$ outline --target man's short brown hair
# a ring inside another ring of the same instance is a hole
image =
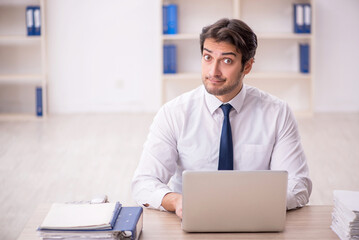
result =
[[[203,53],[203,48],[204,42],[207,38],[211,38],[218,42],[227,42],[233,44],[238,52],[242,54],[242,63],[243,67],[248,60],[254,57],[256,51],[257,45],[257,36],[247,24],[240,20],[236,19],[230,19],[224,18],[219,20],[215,23],[211,25],[204,27],[200,36],[200,41],[201,53]]]

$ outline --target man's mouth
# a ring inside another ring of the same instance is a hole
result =
[[[226,79],[225,78],[215,77],[206,77],[206,79],[210,81],[212,83],[220,83],[226,81]]]

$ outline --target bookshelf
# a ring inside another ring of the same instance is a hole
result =
[[[46,43],[45,20],[45,0],[2,0],[0,3],[0,95],[0,120],[18,119],[39,119],[36,114],[36,87],[42,87],[42,99],[43,117],[46,116],[47,83],[46,64]],[[41,36],[27,36],[26,19],[26,6],[40,6],[41,18]]]
[[[314,26],[315,4],[313,0],[223,0],[220,5],[217,0],[174,0],[169,2],[163,0],[161,4],[173,3],[178,5],[178,34],[162,34],[162,44],[175,44],[177,48],[177,74],[163,74],[163,63],[161,64],[162,82],[162,100],[165,102],[201,84],[201,59],[199,41],[199,37],[202,27],[213,23],[222,17],[242,19],[254,30],[258,38],[258,46],[252,71],[244,80],[246,84],[255,86],[288,102],[295,113],[299,115],[312,115],[313,107],[314,57],[314,50],[315,30]],[[293,34],[293,3],[311,3],[311,33]],[[310,47],[310,73],[301,73],[299,69],[299,43],[308,43]]]

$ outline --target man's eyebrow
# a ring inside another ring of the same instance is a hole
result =
[[[231,52],[225,52],[220,55],[232,55],[236,57],[237,55],[235,53]]]
[[[203,49],[207,51],[211,53],[212,53],[212,51],[206,48]]]
[[[224,52],[220,54],[223,55],[232,55],[236,57],[237,55],[235,53],[231,52]],[[213,53],[214,52],[206,48],[202,48],[205,50],[209,52],[209,53]]]

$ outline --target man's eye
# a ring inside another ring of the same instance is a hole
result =
[[[211,56],[207,55],[205,55],[203,56],[206,61],[210,60],[211,58]]]
[[[227,58],[223,60],[225,64],[231,64],[232,62],[232,60],[228,58]]]

